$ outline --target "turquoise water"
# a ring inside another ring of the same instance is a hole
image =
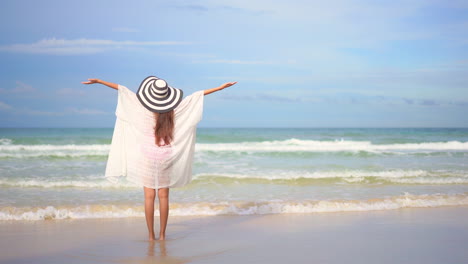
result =
[[[377,210],[391,210],[406,207],[454,206],[468,204],[468,129],[464,128],[397,128],[393,129],[381,128],[293,128],[289,129],[243,128],[199,128],[194,163],[194,174],[192,183],[182,188],[172,189],[170,196],[172,215],[260,214],[267,213],[314,213],[334,211]],[[143,195],[142,188],[125,181],[115,185],[103,179],[113,128],[0,128],[0,219],[4,220],[120,217],[143,216]]]

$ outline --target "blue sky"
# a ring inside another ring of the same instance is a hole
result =
[[[291,0],[285,1],[263,0],[119,1],[44,1],[6,0],[0,2],[0,127],[112,127],[115,121],[116,91],[100,85],[85,86],[80,83],[90,77],[123,84],[135,92],[145,76],[154,75],[166,79],[171,86],[183,89],[186,95],[198,90],[215,87],[227,81],[239,81],[237,85],[206,97],[201,127],[468,127],[468,1],[413,1],[339,0],[319,1]]]

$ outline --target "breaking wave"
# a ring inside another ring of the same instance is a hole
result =
[[[464,206],[468,205],[468,197],[467,193],[462,194],[448,195],[437,194],[429,195],[414,195],[407,193],[403,195],[384,198],[379,198],[364,200],[320,200],[298,201],[284,201],[278,200],[272,201],[250,202],[223,202],[211,203],[207,202],[187,203],[171,203],[171,216],[201,216],[224,215],[252,215],[275,214],[313,213],[359,211],[393,210],[402,208],[456,206]],[[142,205],[84,205],[82,206],[69,206],[23,207],[6,207],[0,208],[0,220],[37,220],[60,219],[106,218],[144,217],[144,210]]]
[[[240,151],[253,152],[257,151],[276,152],[324,152],[347,151],[366,151],[370,152],[401,151],[440,151],[459,150],[468,151],[468,142],[451,141],[447,142],[431,142],[417,143],[395,144],[374,144],[369,141],[348,141],[344,140],[326,141],[302,140],[293,138],[288,140],[278,141],[249,142],[237,143],[209,144],[197,144],[197,150],[202,151]]]
[[[436,185],[457,184],[468,184],[468,176],[461,172],[430,171],[420,170],[396,170],[374,171],[350,170],[342,171],[327,171],[305,172],[281,172],[266,174],[238,174],[216,173],[201,173],[193,176],[193,184],[203,184],[218,183],[222,184],[237,183],[252,184],[250,183],[296,185],[329,184],[414,184]],[[54,180],[42,178],[30,179],[0,178],[0,186],[9,187],[63,188],[114,188],[123,189],[140,187],[135,184],[124,180],[116,183],[109,181],[103,176],[95,176],[91,179],[67,180],[62,179]]]
[[[451,141],[445,142],[429,142],[417,143],[395,144],[374,144],[369,141],[348,141],[344,140],[328,141],[301,140],[299,139],[289,139],[280,141],[245,142],[235,143],[200,143],[196,144],[196,151],[201,152],[268,152],[279,153],[302,152],[360,152],[375,153],[379,154],[384,153],[426,153],[454,151],[460,152],[468,152],[468,142]],[[72,144],[66,145],[12,145],[10,140],[4,138],[0,140],[0,158],[22,158],[47,156],[58,157],[107,156],[110,148],[109,144],[76,145]]]

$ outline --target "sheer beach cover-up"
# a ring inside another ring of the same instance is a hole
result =
[[[105,176],[110,182],[117,183],[125,177],[129,181],[150,188],[166,188],[181,187],[189,183],[192,177],[192,165],[195,147],[196,133],[196,126],[202,118],[203,111],[204,91],[198,91],[183,99],[174,110],[175,123],[173,140],[170,145],[158,147],[155,143],[154,129],[155,125],[154,113],[146,109],[138,100],[135,93],[124,86],[118,85],[118,100],[116,110],[116,120],[109,154],[106,167]]]

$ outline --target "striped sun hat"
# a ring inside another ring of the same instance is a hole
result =
[[[142,81],[136,94],[138,98],[142,105],[150,111],[159,113],[163,113],[168,112],[176,108],[182,100],[183,92],[182,90],[169,86],[163,79],[158,78],[154,76],[149,76]]]

